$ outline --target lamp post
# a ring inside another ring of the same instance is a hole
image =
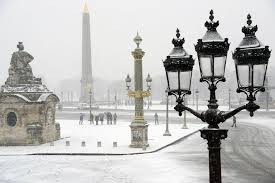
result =
[[[168,113],[169,111],[168,107],[169,109],[169,100],[168,89],[164,92],[166,92],[166,129],[164,134],[162,135],[165,136],[171,136],[171,133],[169,131],[169,118]]]
[[[199,92],[197,88],[195,92],[196,94],[196,110],[198,111],[199,110],[199,106],[198,102],[199,98]]]
[[[229,111],[231,110],[231,89],[229,87],[228,92],[228,96],[229,98],[228,99]]]
[[[151,87],[152,79],[150,76],[150,74],[148,74],[146,80],[147,86],[149,93],[151,91]],[[148,102],[147,109],[149,109],[150,103],[150,96],[146,97],[148,98]]]
[[[145,148],[149,146],[148,141],[148,124],[144,119],[144,111],[143,109],[144,105],[143,98],[145,97],[149,97],[151,94],[149,90],[145,91],[143,91],[143,84],[142,63],[142,59],[145,53],[139,46],[142,40],[138,33],[134,39],[134,41],[137,46],[133,52],[132,53],[132,54],[134,58],[134,67],[135,89],[133,92],[130,88],[130,84],[131,80],[128,74],[125,80],[126,81],[126,85],[128,92],[128,96],[133,97],[135,100],[135,117],[130,126],[131,130],[131,142],[130,147],[139,148]]]
[[[92,102],[92,91],[90,88],[89,95],[89,121],[91,122],[92,119],[91,118]]]
[[[182,129],[188,129],[186,122],[186,111],[187,110],[183,111],[183,116],[184,114],[183,119],[183,124]],[[187,105],[187,99],[184,95],[184,97],[183,101],[184,105]]]
[[[200,130],[202,138],[208,140],[209,158],[209,177],[210,183],[221,183],[221,173],[220,150],[221,140],[227,138],[227,129],[220,129],[218,125],[239,112],[246,109],[252,117],[254,113],[259,107],[254,101],[256,100],[255,96],[259,91],[264,92],[264,86],[267,66],[271,51],[269,50],[268,46],[263,46],[260,41],[256,38],[255,33],[257,30],[257,26],[251,26],[252,21],[250,15],[247,16],[247,26],[242,27],[242,31],[245,35],[239,46],[234,50],[233,57],[235,64],[238,86],[237,91],[238,93],[242,92],[246,94],[248,103],[233,110],[227,112],[219,110],[216,98],[215,91],[219,82],[225,82],[224,74],[227,54],[229,47],[228,38],[223,39],[217,31],[216,29],[220,23],[214,21],[213,11],[211,9],[209,19],[205,24],[207,31],[203,38],[199,39],[195,47],[198,57],[201,76],[200,81],[208,83],[210,92],[210,100],[208,100],[208,109],[200,113],[182,104],[183,102],[183,96],[190,93],[190,78],[191,74],[183,78],[179,76],[186,74],[186,70],[192,73],[193,65],[193,60],[186,60],[183,62],[183,57],[179,57],[172,59],[169,55],[164,62],[164,65],[166,72],[169,91],[168,94],[176,96],[177,104],[174,108],[179,114],[181,116],[183,111],[187,110],[194,115],[199,118],[204,122],[208,123],[208,127]],[[181,39],[177,35],[177,39],[173,39],[173,43],[177,49],[178,43],[182,43]],[[173,79],[169,73],[172,71],[178,71],[178,77]],[[186,88],[182,88],[182,84],[184,81],[187,86]],[[259,78],[260,75],[261,81],[253,79],[255,78]],[[176,85],[170,84],[172,83],[176,83]]]

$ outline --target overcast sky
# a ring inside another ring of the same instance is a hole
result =
[[[275,46],[275,27],[274,23],[275,15],[275,2],[271,0],[230,0],[226,1],[222,0],[123,0],[87,0],[91,17],[92,59],[93,75],[105,79],[124,79],[127,73],[133,73],[133,59],[130,52],[136,47],[132,40],[138,30],[143,40],[141,46],[145,52],[143,67],[145,76],[149,72],[153,76],[164,74],[164,70],[161,60],[165,58],[172,48],[171,40],[175,35],[175,31],[178,27],[187,42],[183,45],[187,51],[195,56],[194,45],[198,38],[202,37],[206,30],[204,23],[208,18],[210,9],[214,10],[215,20],[221,21],[218,30],[223,37],[228,37],[231,43],[227,69],[232,71],[233,61],[230,54],[239,43],[243,36],[241,28],[246,22],[246,13],[251,13],[253,24],[257,24],[259,28],[256,35],[263,43],[269,45],[272,50]],[[1,85],[6,80],[12,52],[16,51],[17,41],[23,41],[26,50],[36,58],[31,64],[35,76],[42,76],[51,87],[55,87],[62,79],[81,77],[81,56],[82,10],[85,1],[79,0],[0,0],[0,79]],[[274,52],[270,60],[271,65],[275,66],[273,59]],[[196,60],[196,69],[198,64]]]

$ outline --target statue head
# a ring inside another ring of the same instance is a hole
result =
[[[24,49],[24,47],[23,42],[18,42],[17,49],[18,47],[19,51],[23,51]]]

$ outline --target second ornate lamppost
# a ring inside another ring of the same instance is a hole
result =
[[[179,31],[177,29],[177,38],[172,41],[177,51],[177,57],[171,57],[171,53],[164,62],[169,92],[167,94],[176,96],[177,104],[174,109],[179,112],[180,117],[183,111],[187,110],[204,122],[208,123],[208,127],[200,130],[202,138],[208,140],[209,158],[209,179],[210,183],[221,183],[221,169],[220,148],[221,140],[227,138],[227,129],[220,129],[218,125],[239,112],[245,109],[253,116],[254,112],[260,108],[255,102],[256,98],[255,96],[259,91],[264,92],[264,86],[267,66],[271,51],[268,46],[264,46],[257,38],[254,33],[258,30],[257,26],[252,26],[251,16],[247,15],[247,26],[242,27],[242,31],[245,35],[239,46],[234,50],[233,57],[235,64],[238,85],[237,92],[241,92],[246,94],[248,103],[233,110],[228,112],[220,111],[218,107],[215,90],[216,92],[218,82],[226,82],[224,77],[227,54],[229,47],[228,38],[223,39],[216,29],[219,25],[218,21],[214,21],[213,11],[211,9],[209,19],[205,24],[207,31],[203,38],[198,40],[195,49],[197,53],[201,76],[200,82],[206,82],[210,91],[210,97],[207,110],[200,113],[184,105],[183,100],[184,95],[191,94],[190,90],[192,71],[194,62],[191,55],[185,54],[178,55],[183,52],[182,44],[184,43],[184,39],[180,39]]]
[[[150,75],[151,74],[148,74],[146,80],[147,86],[149,93],[151,91],[151,87],[152,79]],[[150,96],[147,97],[148,101],[146,102],[148,102],[147,107],[148,110],[151,102],[150,101]]]
[[[128,92],[129,97],[134,97],[135,101],[135,117],[130,126],[131,130],[131,142],[130,147],[141,148],[145,148],[149,145],[148,142],[148,124],[144,119],[144,109],[143,111],[144,103],[143,99],[144,97],[148,97],[151,95],[149,89],[149,87],[147,91],[143,91],[143,84],[142,63],[142,59],[145,53],[139,46],[142,40],[138,33],[137,35],[134,39],[134,43],[135,42],[137,46],[135,49],[132,53],[132,54],[134,58],[134,79],[135,89],[134,91],[130,90],[130,87],[131,79],[128,74],[125,80],[126,81],[126,85]]]

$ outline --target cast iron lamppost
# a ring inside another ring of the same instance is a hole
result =
[[[165,136],[171,136],[171,133],[169,131],[169,118],[168,114],[169,110],[168,112],[169,108],[169,99],[168,90],[169,89],[165,90],[166,96],[166,129],[164,134],[162,135]]]
[[[91,122],[92,121],[91,117],[92,103],[92,91],[90,88],[89,95],[89,121]]]
[[[131,85],[131,79],[128,73],[127,76],[125,80],[127,92],[129,92]],[[128,94],[128,104],[130,107],[130,98]]]
[[[151,94],[149,90],[149,88],[147,91],[143,91],[143,84],[142,63],[142,59],[145,53],[139,46],[142,40],[138,33],[134,39],[134,41],[137,46],[133,52],[132,53],[132,54],[134,58],[134,78],[135,89],[134,91],[130,90],[130,84],[131,80],[129,76],[130,75],[127,75],[126,80],[126,85],[128,92],[128,96],[133,97],[134,97],[135,101],[135,118],[132,122],[130,126],[131,130],[131,142],[130,147],[141,148],[145,148],[149,146],[148,141],[148,124],[144,119],[144,111],[143,109],[144,105],[143,98],[145,97],[149,97]]]
[[[198,111],[199,110],[199,106],[198,102],[199,98],[199,92],[197,88],[195,92],[196,94],[196,110]]]
[[[150,76],[150,74],[148,74],[146,80],[147,86],[149,93],[151,91],[151,87],[152,79]],[[148,102],[147,109],[149,109],[150,103],[150,96],[146,97],[148,98]]]
[[[229,118],[233,116],[242,110],[246,109],[252,117],[256,110],[260,108],[254,101],[256,100],[255,96],[259,91],[264,92],[264,86],[267,66],[271,51],[270,51],[268,46],[262,45],[260,41],[256,38],[255,33],[258,29],[257,26],[251,26],[252,21],[250,15],[247,16],[247,26],[242,27],[242,31],[245,35],[239,46],[234,50],[233,57],[235,64],[238,87],[237,92],[245,93],[247,97],[248,103],[233,110],[227,112],[218,110],[218,106],[215,94],[217,83],[221,82],[225,82],[224,74],[227,54],[229,47],[228,38],[223,39],[216,30],[220,22],[214,22],[213,12],[211,9],[209,19],[205,24],[207,31],[203,38],[198,40],[198,42],[195,46],[195,49],[198,55],[201,77],[200,81],[208,83],[210,92],[210,98],[207,110],[200,113],[182,104],[183,102],[183,96],[190,93],[190,80],[191,74],[184,77],[179,77],[187,72],[192,72],[193,62],[191,59],[183,61],[182,57],[173,58],[172,60],[170,54],[164,62],[164,65],[166,72],[169,91],[169,95],[174,95],[177,100],[177,105],[173,108],[179,112],[180,117],[183,111],[187,110],[204,122],[208,123],[208,128],[200,130],[202,138],[208,140],[209,158],[209,179],[210,183],[221,183],[221,173],[220,148],[221,140],[227,138],[227,129],[219,129],[219,123],[224,122]],[[182,45],[184,39],[179,39],[178,30],[177,32],[177,39],[173,39],[174,49]],[[171,71],[178,72],[178,77],[173,81],[170,73]],[[182,83],[189,85],[188,89],[182,89]],[[174,82],[178,84],[175,86],[170,84]],[[260,80],[255,80],[255,78],[260,78]]]
[[[228,99],[229,111],[231,110],[231,89],[229,87],[228,92],[228,96],[229,98]]]
[[[182,129],[188,129],[186,122],[186,110],[184,110],[183,113],[184,117],[183,118],[183,124]],[[184,96],[183,101],[184,105],[187,105],[187,100],[186,96]]]

